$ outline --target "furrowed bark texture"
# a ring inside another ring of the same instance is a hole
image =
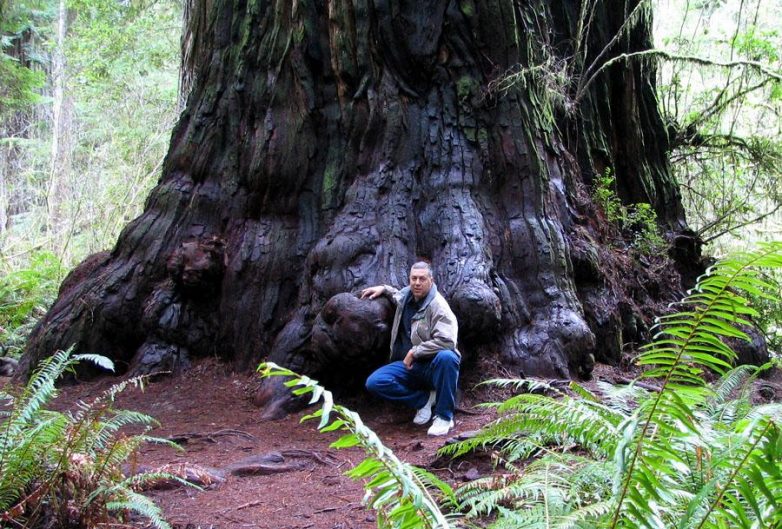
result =
[[[178,100],[180,109],[184,108],[191,90],[194,84],[197,64],[202,61],[209,43],[207,36],[209,30],[208,25],[208,18],[213,4],[213,0],[184,0],[182,4],[183,24],[181,40],[181,57]]]
[[[391,0],[215,0],[209,3],[206,43],[200,43],[193,90],[174,135],[160,182],[149,198],[144,213],[123,231],[113,252],[88,259],[64,284],[60,297],[34,335],[26,360],[28,367],[55,349],[75,343],[80,350],[107,354],[135,369],[167,357],[173,369],[191,356],[218,354],[246,369],[267,358],[311,374],[325,364],[312,338],[317,316],[331,297],[375,284],[406,285],[409,266],[419,258],[432,260],[437,283],[460,320],[460,345],[467,357],[495,353],[513,371],[555,377],[588,375],[595,357],[616,358],[624,329],[635,327],[637,310],[603,298],[621,279],[610,280],[601,270],[601,221],[585,190],[594,175],[612,166],[622,199],[652,203],[665,227],[675,231],[685,226],[678,193],[668,174],[665,134],[654,101],[652,64],[618,63],[600,75],[569,112],[578,73],[598,57],[636,7],[636,0],[609,0],[588,8],[581,24],[577,2],[481,0],[403,2]],[[512,69],[565,61],[580,40],[578,60],[570,64],[572,83],[556,94],[543,76],[532,73],[507,92],[486,89]],[[649,46],[649,13],[640,10],[601,60]],[[372,306],[377,318],[388,317],[388,308]],[[614,345],[596,344],[596,336],[610,336]],[[385,344],[373,361],[384,361]]]

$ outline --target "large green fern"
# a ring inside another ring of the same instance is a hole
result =
[[[782,244],[776,243],[723,260],[709,270],[681,305],[682,310],[659,320],[655,341],[641,351],[638,363],[647,368],[643,378],[653,378],[660,386],[660,391],[648,391],[633,385],[625,389],[601,387],[603,405],[597,396],[572,383],[572,394],[550,396],[518,395],[497,406],[501,417],[474,438],[444,451],[453,455],[488,445],[501,452],[510,463],[534,455],[538,460],[520,469],[511,463],[505,476],[471,483],[456,492],[470,515],[495,514],[494,527],[578,527],[677,528],[779,527],[782,493],[779,420],[782,413],[780,405],[750,406],[748,388],[756,369],[743,366],[731,371],[735,356],[724,338],[746,339],[742,330],[756,313],[745,297],[779,297],[779,287],[762,279],[758,270],[782,267]],[[579,486],[578,475],[594,475],[589,490]],[[704,380],[709,372],[723,376],[716,384],[706,384]],[[578,463],[573,453],[582,454]]]
[[[675,493],[691,455],[688,449],[707,450],[712,446],[701,446],[702,428],[695,415],[697,409],[707,403],[713,390],[703,382],[706,371],[724,374],[733,364],[736,355],[725,342],[725,338],[748,338],[738,326],[751,325],[749,318],[758,315],[747,301],[746,295],[765,297],[779,296],[779,286],[764,281],[757,270],[767,268],[782,268],[782,243],[762,244],[757,251],[741,253],[720,261],[712,267],[682,303],[685,310],[660,318],[654,341],[642,350],[638,363],[649,368],[644,377],[662,380],[661,390],[637,409],[631,441],[624,449],[621,483],[616,492],[617,505],[609,527],[669,527],[671,505],[677,505],[679,499]],[[731,471],[721,478],[740,479],[743,472],[752,472],[751,455],[771,442],[765,435],[772,435],[775,428],[767,421],[761,421],[749,432],[742,432],[743,448],[722,456],[731,461]],[[704,494],[702,500],[709,506],[699,526],[710,527],[709,516],[720,519],[721,501],[726,490],[717,488],[710,494]],[[681,527],[688,527],[690,517],[673,520]],[[751,432],[764,432],[755,438]],[[734,460],[731,456],[744,453]]]
[[[173,443],[143,435],[126,435],[119,432],[126,425],[149,426],[155,422],[151,417],[135,412],[114,409],[113,404],[117,394],[130,385],[141,386],[144,378],[133,378],[117,384],[91,403],[80,403],[75,413],[62,413],[48,410],[44,408],[57,394],[55,383],[62,374],[80,361],[90,361],[108,369],[113,367],[107,358],[91,355],[71,356],[70,351],[60,351],[44,361],[18,397],[3,391],[0,396],[7,406],[0,421],[0,526],[8,523],[25,527],[78,525],[91,527],[113,521],[131,511],[146,517],[153,526],[163,529],[169,528],[159,508],[134,490],[145,480],[161,477],[153,474],[124,478],[120,467],[143,443],[152,442]]]

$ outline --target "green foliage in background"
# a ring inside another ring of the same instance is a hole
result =
[[[55,298],[62,276],[63,268],[58,258],[50,252],[40,252],[33,255],[29,267],[13,270],[5,270],[0,278],[0,344],[4,345],[0,355],[16,357],[20,355],[27,335],[37,320],[45,311]]]
[[[40,97],[37,90],[44,84],[44,75],[41,71],[36,72],[19,64],[19,61],[0,52],[0,119],[11,112],[25,108],[39,101]]]
[[[0,416],[0,525],[35,529],[41,527],[94,527],[114,524],[125,519],[129,511],[146,518],[154,527],[169,529],[157,505],[135,490],[143,483],[160,479],[178,479],[172,476],[152,473],[124,477],[121,467],[144,443],[153,442],[176,446],[165,440],[149,437],[144,434],[129,435],[120,431],[126,426],[137,425],[147,428],[154,423],[152,418],[141,413],[114,409],[115,396],[130,385],[140,386],[144,379],[136,378],[117,384],[89,403],[80,402],[75,412],[65,413],[49,410],[44,407],[58,394],[54,382],[81,361],[90,361],[106,369],[114,369],[107,358],[91,355],[71,356],[69,352],[61,351],[45,360],[18,397],[0,390],[0,401],[4,402]]]
[[[603,211],[608,221],[614,223],[622,222],[624,209],[620,199],[614,190],[615,178],[611,170],[607,169],[604,174],[598,176],[595,180],[592,195],[595,202]]]
[[[672,170],[680,185],[689,224],[708,245],[706,251],[713,254],[729,254],[753,245],[757,241],[778,240],[782,224],[782,62],[782,4],[765,0],[688,2],[684,0],[655,0],[656,11],[666,15],[655,19],[656,45],[670,51],[672,56],[662,62],[658,72],[658,96],[664,118],[669,124]],[[748,293],[759,313],[755,321],[766,337],[771,351],[782,352],[782,304],[779,300],[757,299]]]
[[[782,359],[782,296],[772,297],[750,296],[752,302],[752,306],[755,307],[759,314],[755,321],[759,329],[763,334],[766,340],[769,351],[772,356]],[[767,271],[765,274],[767,281],[771,283],[782,285],[782,271],[777,270],[775,271]]]
[[[71,30],[66,49],[70,74],[69,84],[78,120],[75,126],[74,164],[80,168],[81,176],[73,181],[73,260],[78,261],[86,254],[109,248],[123,227],[138,214],[151,187],[157,182],[177,112],[177,90],[179,59],[179,37],[181,29],[181,4],[175,0],[152,2],[118,2],[110,0],[71,1],[71,9],[78,13]]]
[[[53,14],[51,2],[38,1],[4,2],[0,5],[0,120],[7,118],[13,112],[24,110],[41,101],[40,91],[46,80],[44,69],[48,64],[48,58],[35,50],[34,43],[45,38],[49,32]]]
[[[616,180],[609,168],[603,175],[599,175],[595,180],[592,195],[594,201],[603,211],[608,221],[618,227],[624,236],[629,240],[630,246],[643,254],[649,254],[663,250],[666,244],[659,231],[656,213],[650,205],[645,203],[632,204],[627,207],[622,203],[614,189]]]
[[[782,196],[779,183],[782,176],[782,27],[782,4],[766,0],[689,2],[685,0],[655,0],[656,11],[665,15],[655,17],[656,46],[668,51],[659,69],[658,92],[662,113],[669,126],[672,168],[681,188],[689,223],[706,242],[712,242],[725,253],[756,240],[772,240],[782,224]]]
[[[12,120],[18,129],[0,140],[0,149],[6,149],[9,166],[6,179],[9,223],[7,231],[0,230],[0,254],[14,266],[26,267],[31,249],[40,248],[56,253],[68,268],[89,254],[110,248],[123,226],[139,214],[149,190],[156,183],[178,111],[177,93],[182,6],[178,0],[161,0],[153,2],[96,0],[82,1],[68,1],[69,25],[64,43],[65,71],[65,95],[72,109],[62,142],[67,143],[69,165],[63,193],[56,198],[62,203],[64,218],[61,227],[51,230],[47,198],[52,177],[52,98],[44,97],[35,107],[37,111],[21,120]],[[47,32],[40,32],[36,55],[44,57],[57,47],[52,32],[57,4],[54,0],[37,0],[49,15]]]
[[[723,339],[749,339],[741,329],[759,314],[748,302],[748,296],[779,300],[779,285],[770,282],[760,273],[765,270],[782,270],[782,243],[772,243],[718,262],[679,305],[680,311],[659,319],[655,340],[641,351],[638,363],[647,369],[641,377],[658,386],[656,392],[633,384],[623,388],[601,383],[599,395],[572,382],[570,395],[533,381],[498,381],[528,390],[547,390],[556,396],[523,393],[496,405],[502,416],[474,438],[442,450],[447,453],[458,454],[490,446],[502,454],[506,473],[471,483],[456,491],[470,516],[495,516],[489,527],[570,528],[734,528],[779,527],[782,521],[782,404],[751,405],[749,384],[757,374],[756,367],[731,368],[735,355]],[[705,382],[709,372],[721,376],[714,385]],[[525,467],[520,467],[529,456],[537,459]]]
[[[452,527],[452,517],[444,516],[430,490],[434,491],[452,506],[456,503],[451,487],[430,473],[401,461],[392,451],[385,446],[374,432],[364,424],[358,414],[333,402],[332,395],[315,381],[271,363],[263,363],[257,368],[263,377],[278,376],[287,377],[285,384],[297,396],[311,395],[309,403],[314,404],[322,400],[321,408],[302,420],[320,418],[318,429],[322,432],[342,431],[347,433],[331,444],[332,448],[359,447],[369,456],[346,473],[353,479],[363,480],[366,492],[363,503],[377,512],[377,528],[414,529],[420,528],[445,529]]]
[[[0,226],[0,275],[9,274],[0,279],[0,341],[8,354],[17,354],[36,317],[47,307],[66,271],[90,254],[111,248],[121,229],[141,211],[145,197],[157,181],[177,114],[177,92],[182,5],[178,0],[118,2],[114,0],[76,0],[67,2],[69,27],[65,37],[65,94],[71,108],[66,137],[59,139],[68,145],[68,167],[61,192],[55,198],[61,206],[62,220],[55,225],[51,222],[50,197],[52,177],[52,79],[43,87],[27,83],[31,95],[24,110],[0,116],[0,221],[7,217],[7,226]],[[54,25],[57,21],[58,4],[55,0],[12,1],[3,7],[2,42],[24,52],[24,61],[1,54],[2,61],[11,61],[21,75],[39,77],[51,68],[49,59],[56,47]],[[12,101],[0,92],[0,106],[11,108]],[[0,72],[0,91],[9,86]],[[61,263],[62,270],[54,271],[54,261]]]

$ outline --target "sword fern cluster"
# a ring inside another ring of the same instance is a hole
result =
[[[135,378],[117,384],[90,403],[80,402],[75,411],[66,413],[50,410],[45,407],[57,394],[55,383],[60,376],[80,361],[90,361],[108,369],[112,368],[111,362],[103,357],[92,355],[70,356],[70,351],[59,351],[44,362],[18,396],[0,390],[0,513],[0,524],[4,527],[93,527],[122,519],[127,512],[134,512],[148,519],[157,528],[168,528],[159,508],[136,490],[146,481],[164,477],[154,473],[125,477],[121,467],[144,442],[169,442],[139,434],[127,434],[122,430],[128,426],[140,426],[146,429],[155,422],[151,417],[137,412],[113,409],[114,398],[129,385],[140,385],[144,379]]]
[[[568,393],[542,386],[548,395],[520,394],[496,405],[501,417],[472,439],[444,450],[456,455],[478,448],[493,448],[504,465],[505,473],[468,484],[457,491],[464,509],[472,516],[494,515],[492,527],[561,528],[769,528],[782,526],[782,435],[780,428],[782,405],[751,406],[748,386],[758,372],[757,368],[744,366],[733,369],[735,355],[724,339],[748,339],[742,330],[756,314],[747,297],[779,297],[779,286],[764,280],[762,270],[782,268],[782,244],[775,243],[721,261],[711,268],[671,315],[659,318],[655,340],[641,351],[638,363],[648,369],[643,376],[659,386],[656,391],[632,385],[622,388],[601,384],[594,393],[574,383]],[[705,383],[706,374],[716,374],[720,379],[714,384]],[[494,381],[506,385],[521,385],[521,381]]]

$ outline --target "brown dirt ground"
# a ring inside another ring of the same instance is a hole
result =
[[[332,449],[328,446],[339,434],[317,432],[315,421],[299,422],[302,417],[317,408],[312,408],[280,420],[263,422],[258,408],[251,403],[251,395],[258,385],[258,375],[227,374],[224,367],[211,360],[200,363],[183,375],[151,382],[144,389],[130,388],[118,396],[116,408],[139,411],[152,416],[161,424],[149,433],[161,438],[190,437],[179,452],[166,446],[146,445],[133,463],[139,467],[156,467],[169,464],[186,464],[218,470],[250,456],[293,450],[309,451],[323,458],[326,464],[309,459],[302,460],[304,468],[276,474],[238,477],[226,472],[225,482],[202,491],[182,486],[145,492],[164,509],[165,517],[175,529],[237,529],[242,528],[307,529],[360,529],[377,527],[374,513],[362,506],[363,486],[343,474],[365,457],[359,449]],[[453,485],[492,471],[488,458],[473,458],[470,462],[439,459],[436,452],[448,439],[426,436],[426,428],[411,423],[413,413],[364,395],[338,402],[360,414],[365,423],[377,433],[385,445],[404,461],[426,468]],[[467,392],[461,396],[453,436],[477,429],[493,417],[493,411],[473,407],[478,397]],[[116,379],[107,378],[61,389],[57,407],[68,406],[79,400],[88,402],[116,383]]]
[[[182,464],[220,470],[249,456],[296,450],[318,455],[324,463],[309,459],[292,459],[303,463],[302,468],[276,474],[239,477],[226,472],[224,483],[203,490],[181,487],[147,491],[148,495],[163,508],[166,518],[175,529],[238,529],[242,528],[285,529],[367,529],[377,527],[374,513],[362,506],[363,486],[343,474],[364,458],[363,452],[356,448],[337,450],[328,446],[339,434],[317,432],[315,420],[300,424],[301,417],[317,408],[312,408],[276,421],[260,421],[260,411],[250,400],[260,381],[256,374],[228,374],[225,367],[212,360],[205,360],[181,376],[152,381],[142,390],[132,387],[118,396],[116,408],[143,412],[156,418],[160,424],[149,433],[162,438],[187,438],[180,452],[166,446],[146,445],[133,463],[137,468]],[[453,486],[492,472],[489,455],[476,456],[456,461],[437,457],[437,451],[448,439],[428,437],[425,428],[411,423],[413,412],[395,407],[364,394],[338,402],[360,414],[363,420],[400,459],[432,471]],[[494,418],[494,411],[475,406],[481,402],[502,400],[506,395],[496,389],[471,390],[480,379],[462,380],[461,386],[468,389],[461,395],[455,419],[454,437],[473,431]],[[62,388],[56,408],[72,408],[78,400],[89,402],[118,381],[113,377]],[[597,380],[624,383],[638,373],[597,364],[593,380],[585,385],[593,390]],[[782,400],[782,371],[762,382],[768,394],[759,400]],[[488,365],[471,370],[472,377],[486,377],[503,372]]]

